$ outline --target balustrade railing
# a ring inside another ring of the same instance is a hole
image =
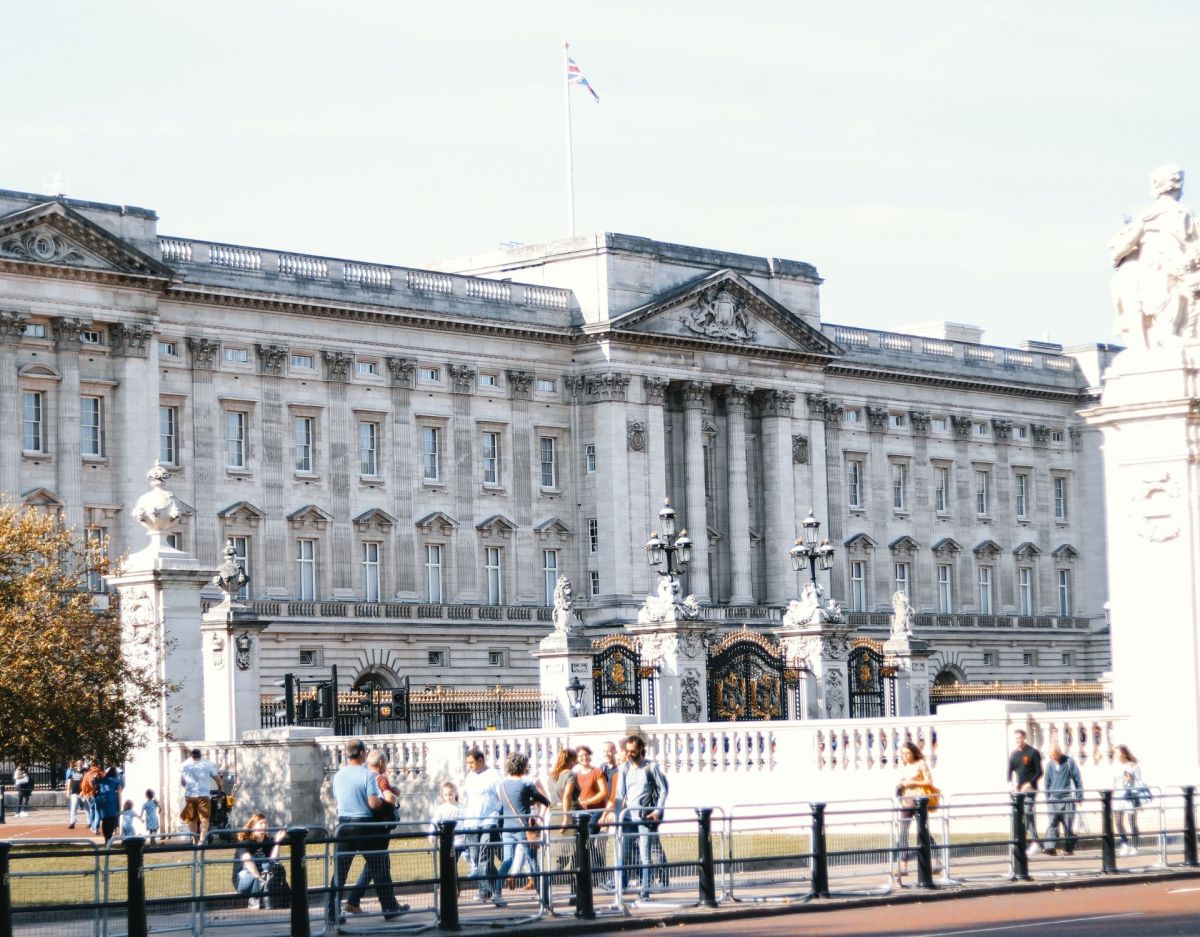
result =
[[[552,622],[553,608],[546,606],[492,606],[423,604],[387,602],[376,603],[327,601],[323,602],[290,600],[247,600],[244,604],[257,614],[274,618],[403,618],[497,621],[529,621]],[[218,603],[210,598],[202,601],[202,611],[207,612]]]
[[[1111,705],[1111,691],[1101,683],[1077,682],[1073,680],[1065,683],[1000,683],[935,685],[930,688],[930,705],[935,713],[939,705],[982,700],[1000,700],[1043,703],[1051,710],[1103,710]]]

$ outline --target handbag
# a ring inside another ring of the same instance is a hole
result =
[[[1143,784],[1135,787],[1130,787],[1125,790],[1125,798],[1132,804],[1134,808],[1139,808],[1148,804],[1152,801],[1153,795],[1148,786]]]

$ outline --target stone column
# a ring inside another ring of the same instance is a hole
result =
[[[285,510],[285,490],[291,462],[288,456],[290,435],[282,392],[282,386],[289,353],[287,346],[257,344],[257,349],[262,391],[262,445],[261,474],[263,481],[263,509],[266,515],[263,524],[264,542],[257,553],[263,560],[264,576],[252,587],[255,594],[271,597],[286,597],[291,594],[288,585],[289,555]]]
[[[813,622],[796,620],[795,616],[787,615],[781,628],[774,633],[783,647],[789,666],[803,662],[807,664],[807,671],[802,680],[801,704],[804,708],[803,712],[791,714],[793,719],[843,719],[849,717],[847,673],[847,661],[851,628],[846,623],[823,621]]]
[[[950,417],[955,437],[954,464],[955,498],[953,508],[956,531],[966,531],[975,530],[975,504],[974,471],[970,457],[970,438],[974,420],[968,415],[959,415]],[[977,608],[979,602],[977,584],[974,574],[973,550],[975,543],[965,543],[956,563],[955,603],[959,612],[964,611],[969,607]]]
[[[881,407],[865,406],[869,430],[870,450],[864,470],[866,476],[863,480],[864,496],[868,517],[876,519],[880,526],[877,530],[886,531],[893,514],[892,467],[887,455],[886,438],[888,411]],[[869,575],[872,581],[868,593],[879,603],[889,601],[895,590],[894,568],[895,556],[887,548],[887,542],[882,542],[873,563],[869,564]]]
[[[328,422],[331,531],[332,573],[332,596],[338,599],[352,599],[357,597],[353,530],[350,516],[352,468],[356,465],[355,427],[348,399],[348,386],[353,366],[353,355],[340,351],[323,351],[329,397],[329,417]]]
[[[762,455],[765,510],[764,563],[767,573],[765,603],[785,606],[796,592],[796,574],[792,569],[788,552],[797,537],[797,517],[791,444],[792,406],[795,394],[785,390],[766,390],[759,395],[762,418]]]
[[[137,323],[114,323],[109,331],[114,360],[114,376],[118,383],[111,425],[121,434],[121,444],[112,446],[110,459],[116,501],[124,508],[118,528],[116,540],[118,550],[140,541],[141,531],[128,512],[144,488],[145,467],[157,462],[159,387],[157,364],[157,346],[154,342],[154,331],[152,325]],[[78,420],[78,401],[73,412]],[[76,447],[80,443],[76,432]]]
[[[1106,506],[1114,708],[1131,718],[1121,727],[1119,739],[1153,755],[1154,778],[1164,784],[1183,783],[1200,769],[1200,685],[1195,677],[1200,656],[1200,596],[1196,558],[1200,550],[1200,407],[1195,374],[1200,370],[1200,341],[1192,339],[1175,348],[1121,351],[1107,374],[1100,405],[1082,414],[1088,423],[1102,431]]]
[[[685,411],[685,456],[686,494],[684,510],[678,523],[681,528],[685,528],[693,543],[692,560],[687,570],[688,591],[694,594],[701,603],[707,604],[711,601],[708,558],[709,546],[704,468],[703,410],[712,384],[699,381],[688,381],[683,386],[683,399]]]
[[[1053,558],[1049,553],[1061,542],[1054,538],[1055,528],[1052,500],[1052,485],[1048,450],[1051,428],[1044,424],[1031,424],[1033,464],[1029,483],[1031,487],[1028,496],[1031,502],[1030,514],[1034,521],[1036,536],[1033,540],[1045,550],[1037,565],[1037,595],[1038,611],[1043,614],[1057,615],[1058,605],[1056,597],[1057,585]]]
[[[592,641],[581,634],[569,634],[556,630],[540,642],[538,650],[531,652],[539,664],[539,685],[543,696],[552,696],[557,702],[556,723],[557,727],[567,727],[571,722],[571,701],[567,687],[573,676],[577,677],[584,686],[580,716],[591,715],[594,696],[592,673]]]
[[[518,528],[514,537],[516,563],[511,580],[515,585],[515,604],[543,605],[545,598],[540,588],[541,580],[534,572],[542,567],[535,559],[533,524],[534,483],[531,462],[534,444],[530,408],[531,394],[534,372],[522,370],[508,370],[506,374],[510,393],[512,416],[512,472],[511,483],[516,524]],[[565,452],[563,458],[574,458]]]
[[[909,411],[909,420],[913,435],[913,457],[910,480],[911,516],[915,540],[922,547],[915,556],[910,583],[910,594],[914,606],[922,605],[933,611],[937,610],[936,578],[932,553],[928,549],[938,538],[934,536],[932,502],[931,496],[933,484],[928,453],[928,434],[932,414],[924,411]]]
[[[824,465],[827,490],[825,523],[828,536],[837,549],[842,549],[846,533],[843,519],[847,511],[846,495],[844,490],[845,468],[841,453],[840,432],[843,408],[837,401],[818,393],[809,393],[806,398],[810,419],[809,427],[814,441],[812,463],[816,466]],[[830,573],[830,590],[832,595],[848,598],[846,578],[846,563],[844,555],[836,558]],[[819,455],[823,451],[823,461]]]
[[[1011,531],[1015,529],[1009,449],[1013,423],[1009,420],[993,419],[991,423],[995,442],[995,459],[993,465],[989,510],[994,520],[994,529],[998,531]],[[994,583],[996,597],[994,613],[999,614],[1019,611],[1015,594],[1016,575],[1014,558],[1011,549],[1016,543],[1007,543],[1002,561],[999,557],[995,574],[999,580],[998,589]]]
[[[414,499],[417,482],[416,469],[418,458],[411,417],[411,391],[415,384],[416,359],[388,357],[387,364],[391,378],[392,419],[391,448],[388,469],[397,524],[395,538],[396,550],[395,567],[396,597],[402,601],[415,601],[421,597],[417,589],[417,570],[420,560],[416,554]]]
[[[258,731],[261,723],[261,696],[260,648],[262,632],[269,623],[259,619],[249,607],[234,601],[227,593],[221,602],[202,616],[200,628],[203,659],[204,719],[204,739],[209,740],[239,740],[249,731]]]
[[[483,559],[479,550],[475,524],[475,496],[478,484],[475,468],[475,429],[472,413],[472,401],[477,371],[469,366],[449,365],[448,369],[452,382],[454,457],[452,485],[454,498],[454,513],[459,525],[454,537],[455,572],[454,585],[457,591],[454,599],[456,603],[477,604],[483,602],[482,575]]]
[[[597,504],[613,506],[609,513],[599,517],[600,539],[597,559],[601,585],[601,601],[607,604],[627,600],[633,592],[631,529],[628,494],[630,482],[627,446],[626,401],[630,376],[621,372],[603,372],[585,376],[585,397],[594,412],[595,437],[604,470],[595,476]],[[582,530],[581,537],[586,538],[588,531]]]
[[[929,684],[928,659],[930,655],[929,642],[908,634],[892,635],[883,647],[885,658],[895,669],[896,711],[893,715],[899,717],[926,716],[929,712]]]
[[[55,461],[57,494],[65,504],[65,518],[67,525],[79,529],[84,524],[83,467],[81,454],[79,336],[84,324],[80,319],[60,318],[52,322],[57,365],[62,377],[57,389],[57,442]],[[105,452],[115,452],[118,444],[125,445],[124,435],[118,440],[119,427],[126,425],[115,422],[116,414],[103,414],[114,436],[105,438]],[[127,545],[128,541],[119,541]]]
[[[636,514],[633,519],[631,537],[648,534],[656,520],[656,515],[667,496],[667,451],[668,443],[664,415],[665,400],[668,382],[666,378],[647,376],[642,379],[644,396],[647,407],[646,446],[648,479],[647,488],[647,512],[639,525]],[[647,592],[654,590],[653,580],[657,576],[648,565],[634,563],[635,570],[640,567],[642,571],[631,576],[629,590],[637,593],[643,586]]]
[[[731,594],[728,605],[745,606],[754,604],[754,598],[751,571],[749,500],[746,455],[745,411],[753,386],[742,384],[736,384],[727,388],[724,395],[727,415],[728,447],[729,534],[732,582]]]
[[[213,378],[216,356],[220,348],[220,342],[202,337],[188,337],[186,341],[190,357],[192,385],[191,403],[192,425],[193,489],[196,555],[216,557],[219,552],[219,537],[217,511],[227,505],[218,503],[218,495],[227,488],[222,482],[224,459],[224,416],[218,405]]]
[[[14,311],[0,311],[0,419],[13,435],[15,442],[0,447],[0,495],[7,495],[15,501],[20,499],[20,473],[22,453],[22,404],[17,379],[18,364],[17,351],[28,317]]]

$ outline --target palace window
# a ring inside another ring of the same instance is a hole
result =
[[[97,346],[103,344],[103,333],[98,330],[81,330],[79,338],[81,344],[93,345]]]
[[[492,649],[488,651],[488,660],[489,666],[496,667],[505,667],[507,664],[505,651],[501,649]]]
[[[590,591],[592,596],[598,596],[600,593],[600,576],[598,571],[593,570],[589,572],[590,584]]]
[[[440,649],[435,650],[429,650],[427,653],[427,662],[428,666],[437,667],[444,667],[448,666],[448,651]]]
[[[934,496],[935,511],[942,513],[948,512],[950,503],[950,471],[948,467],[940,466],[934,468],[934,479],[935,483]]]
[[[24,452],[39,453],[47,452],[44,428],[44,393],[27,391],[23,395],[23,448]]]
[[[178,433],[178,416],[179,412],[177,407],[160,406],[159,410],[160,438],[160,452],[159,459],[162,464],[171,466],[179,464]]]
[[[418,377],[421,382],[437,383],[441,382],[441,369],[436,367],[420,367],[418,370]]]
[[[314,357],[310,354],[292,354],[290,357],[290,366],[295,369],[314,370]]]
[[[536,379],[535,386],[536,391],[544,393],[554,393],[557,389],[557,383],[556,379],[550,378],[539,378]]]
[[[985,615],[991,615],[993,610],[992,593],[992,568],[988,566],[979,566],[978,571],[978,581],[979,613]]]
[[[378,602],[380,598],[380,544],[376,542],[363,542],[362,547],[362,563],[363,597],[365,602]]]
[[[907,562],[894,563],[895,579],[895,590],[901,592],[909,596],[909,578],[910,568]]]
[[[176,342],[172,341],[161,341],[157,344],[160,357],[166,356],[169,357],[178,357],[178,346]]]
[[[557,487],[556,449],[556,438],[542,435],[539,439],[540,483],[543,489],[553,489]]]
[[[586,474],[595,474],[597,469],[597,462],[596,447],[593,443],[585,446],[585,470]]]
[[[1070,570],[1057,570],[1058,614],[1064,617],[1072,615],[1072,604],[1071,583]]]
[[[542,550],[542,556],[543,564],[542,568],[544,587],[544,605],[551,607],[554,603],[554,596],[557,586],[558,574],[558,550]]]
[[[485,547],[485,567],[487,582],[487,605],[503,605],[503,582],[502,547]]]
[[[361,361],[356,361],[356,373],[360,375],[369,376],[373,376],[379,373],[378,363],[374,361]]]
[[[1060,476],[1055,476],[1053,480],[1054,502],[1055,520],[1064,521],[1068,518],[1067,486],[1067,478]]]
[[[247,536],[235,536],[230,538],[234,548],[234,561],[249,578],[250,574],[250,565],[249,561],[250,549],[250,542]],[[240,600],[248,600],[250,596],[249,589],[249,582],[237,592],[235,597]]]
[[[905,416],[902,414],[889,414],[889,419],[888,417],[889,425],[893,428],[902,428],[905,424]]]
[[[866,571],[866,561],[851,561],[850,566],[851,594],[851,602],[853,611],[865,611],[867,602]]]
[[[852,508],[862,507],[862,491],[863,463],[858,460],[850,460],[847,464],[847,489],[848,505]]]
[[[314,419],[310,417],[295,417],[294,422],[294,467],[296,472],[305,473],[313,473],[313,465]]]
[[[230,363],[241,364],[245,364],[249,362],[248,349],[241,347],[223,347],[223,360]]]
[[[426,596],[429,603],[441,603],[443,599],[442,564],[442,546],[434,544],[425,545]]]
[[[358,424],[359,434],[359,441],[360,475],[374,477],[379,474],[378,455],[379,423],[365,421]]]
[[[938,608],[939,612],[948,614],[953,611],[952,572],[952,567],[948,564],[938,564],[937,569],[937,582]]]
[[[589,554],[593,555],[598,553],[598,541],[599,537],[598,530],[598,518],[588,518],[587,523],[589,550]]]
[[[1033,584],[1032,569],[1028,567],[1018,567],[1018,600],[1019,614],[1027,616],[1033,614]]]
[[[424,426],[422,430],[422,444],[423,476],[425,480],[436,481],[440,479],[440,451],[441,433],[437,427]]]
[[[246,413],[239,411],[225,411],[226,466],[230,468],[243,469],[247,467],[246,425]]]
[[[907,483],[907,466],[902,463],[892,463],[892,479],[893,509],[898,510],[904,510],[907,505],[906,495]]]
[[[986,471],[976,471],[976,513],[980,516],[986,516],[989,512],[989,501],[990,473]]]
[[[85,456],[99,457],[103,455],[102,402],[100,397],[94,396],[83,396],[80,400],[81,453]]]
[[[104,529],[95,527],[85,528],[85,544],[88,561],[86,576],[86,589],[92,593],[102,593],[107,591],[105,580],[99,571],[93,564],[98,564],[107,552],[107,539]]]
[[[28,338],[37,338],[42,339],[46,338],[46,324],[30,322],[25,324],[23,331],[23,335]]]
[[[491,373],[480,373],[478,376],[478,383],[480,387],[499,387],[499,379],[497,374]]]
[[[500,432],[486,431],[481,434],[482,462],[482,480],[485,485],[498,485],[500,481]]]
[[[1028,516],[1029,475],[1025,473],[1018,473],[1015,477],[1015,513],[1018,518],[1024,518]]]
[[[932,422],[932,427],[935,432],[947,432],[947,419],[944,417],[933,417]]]
[[[314,601],[316,596],[316,541],[309,539],[301,539],[296,541],[297,547],[296,555],[297,565],[297,588],[298,598],[303,601]]]

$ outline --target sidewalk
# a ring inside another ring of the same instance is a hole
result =
[[[80,809],[75,829],[68,829],[68,811],[66,807],[36,807],[31,809],[28,817],[18,817],[14,808],[6,808],[5,824],[0,824],[0,840],[51,839],[62,840],[66,839],[85,840],[98,844],[102,843],[101,836],[93,836],[88,828],[86,811]]]

